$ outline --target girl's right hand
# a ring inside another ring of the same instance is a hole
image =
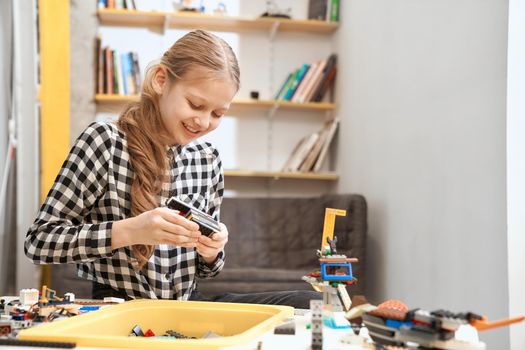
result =
[[[189,220],[183,216],[179,215],[177,211],[164,207],[160,207],[143,213],[135,217],[114,222],[112,229],[112,249],[117,249],[124,246],[129,246],[139,244],[151,245],[164,244],[171,244],[177,246],[189,248],[197,246],[198,239],[201,235],[198,224]]]

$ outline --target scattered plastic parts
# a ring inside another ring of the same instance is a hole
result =
[[[130,336],[144,337],[144,334],[142,330],[139,325],[135,325],[137,326],[133,327],[132,332],[131,331]]]
[[[123,298],[111,297],[106,297],[103,299],[104,303],[119,303],[119,304],[124,302],[125,300]]]
[[[155,333],[150,329],[149,329],[144,333],[144,337],[154,337],[155,335]]]
[[[35,347],[54,348],[75,348],[77,343],[61,342],[36,341],[29,340],[11,339],[0,339],[0,345],[11,346]]]
[[[274,334],[294,335],[295,335],[296,330],[295,323],[294,321],[290,321],[277,326],[274,330]]]

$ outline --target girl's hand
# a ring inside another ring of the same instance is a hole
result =
[[[190,221],[177,213],[179,212],[165,207],[161,207],[143,213],[135,217],[114,222],[112,230],[112,249],[116,249],[125,246],[140,244],[150,245],[165,244],[169,244],[189,248],[196,247],[201,234],[197,223]]]
[[[216,259],[219,252],[223,250],[228,240],[228,232],[227,228],[223,223],[219,223],[221,230],[220,232],[214,233],[209,237],[202,235],[198,238],[198,243],[196,248],[197,252],[204,260],[209,266],[214,263]]]

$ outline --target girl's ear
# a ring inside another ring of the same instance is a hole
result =
[[[159,65],[160,66],[156,67],[154,73],[153,72],[152,86],[155,92],[160,95],[164,91],[167,84],[167,76],[165,68]]]

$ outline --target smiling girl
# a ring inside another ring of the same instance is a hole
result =
[[[217,149],[198,139],[217,128],[239,88],[240,74],[237,60],[230,46],[223,40],[205,31],[198,30],[189,33],[176,42],[146,74],[139,101],[131,104],[122,112],[116,124],[99,122],[91,124],[77,139],[61,169],[36,219],[26,235],[25,253],[36,264],[77,263],[79,276],[93,281],[93,297],[117,296],[127,298],[198,300],[205,299],[196,290],[196,278],[209,278],[219,273],[224,264],[224,248],[228,238],[228,229],[221,223],[221,230],[210,237],[202,235],[197,224],[162,206],[172,195],[206,212],[218,221],[223,194],[223,170]],[[309,299],[318,297],[314,292],[271,292],[246,295],[229,294],[205,300],[283,304],[307,308]]]

